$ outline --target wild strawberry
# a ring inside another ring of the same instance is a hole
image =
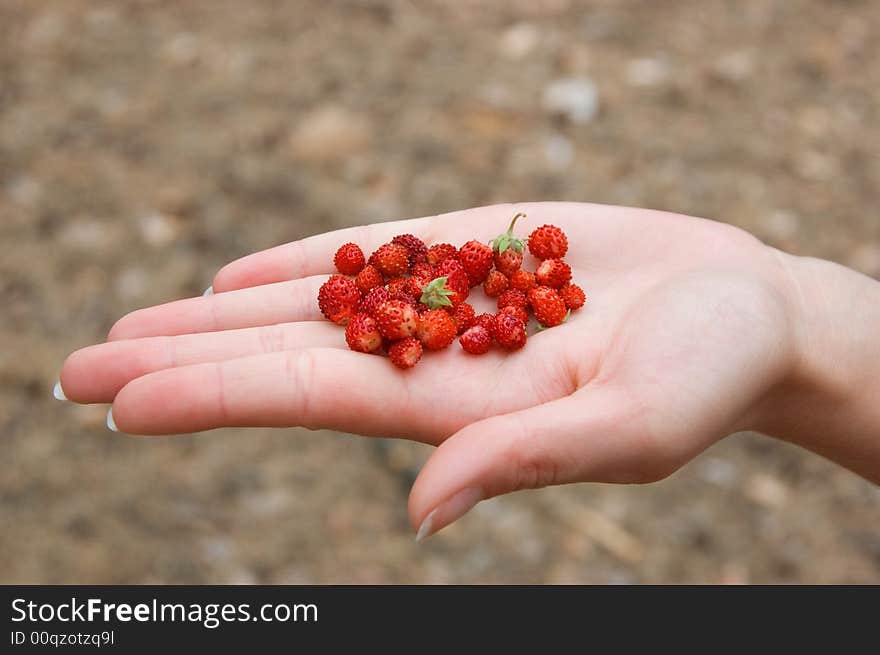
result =
[[[516,317],[508,313],[501,313],[496,315],[493,322],[492,335],[502,348],[509,350],[514,350],[522,348],[525,345],[527,337],[525,324]]]
[[[367,263],[357,275],[355,280],[356,285],[362,294],[366,294],[374,288],[384,286],[384,278],[377,268]]]
[[[523,259],[523,255],[522,251],[517,251],[512,248],[509,248],[501,253],[496,253],[494,257],[495,267],[500,271],[509,277],[519,270],[522,264]]]
[[[363,269],[366,263],[364,255],[360,247],[353,243],[346,243],[337,250],[334,257],[334,262],[338,271],[345,275],[355,276]]]
[[[419,318],[414,307],[406,301],[397,299],[391,299],[379,304],[374,313],[374,317],[383,336],[389,339],[402,339],[414,335],[418,329]]]
[[[414,266],[418,263],[427,262],[427,247],[423,241],[417,237],[411,234],[402,234],[394,237],[391,243],[404,246],[408,252],[410,265]]]
[[[363,313],[375,317],[376,308],[382,303],[392,298],[388,291],[383,285],[372,289],[365,295],[361,303],[360,310]]]
[[[460,345],[466,352],[476,355],[484,354],[490,350],[492,342],[491,332],[484,327],[479,325],[474,325],[463,333],[459,339]]]
[[[446,278],[445,288],[453,292],[448,298],[453,306],[465,301],[469,295],[470,287],[469,279],[460,262],[454,259],[447,259],[435,267],[435,275]]]
[[[491,243],[492,249],[494,253],[494,259],[495,267],[501,272],[509,277],[516,271],[520,269],[523,259],[523,244],[522,240],[514,235],[513,230],[519,217],[525,217],[525,213],[517,213],[512,220],[507,232],[496,237]]]
[[[462,302],[453,308],[450,312],[456,323],[458,334],[461,334],[473,325],[475,318],[475,312],[472,306],[466,302]]]
[[[551,287],[557,289],[569,283],[571,279],[572,273],[570,266],[561,260],[555,259],[546,259],[538,267],[535,273],[536,280],[538,285]]]
[[[454,319],[445,311],[441,309],[434,309],[425,313],[420,317],[417,336],[427,350],[441,350],[449,346],[457,335],[457,329]]]
[[[568,241],[566,236],[560,228],[550,225],[543,225],[532,232],[528,239],[529,252],[537,258],[542,260],[549,259],[561,259],[566,254],[568,247]]]
[[[453,245],[446,243],[436,244],[428,248],[427,257],[427,262],[433,265],[436,265],[450,258],[457,259],[458,253],[458,249]]]
[[[405,246],[393,243],[389,243],[382,246],[371,256],[370,263],[377,267],[385,276],[392,278],[405,275],[409,270],[409,253]]]
[[[571,310],[576,310],[582,307],[586,301],[586,297],[584,291],[577,285],[573,284],[569,284],[562,287],[559,291],[560,294],[567,307]]]
[[[408,294],[408,278],[402,277],[394,277],[388,281],[386,286],[389,292],[393,296],[398,296],[402,294]]]
[[[521,307],[514,305],[508,305],[500,310],[500,313],[506,313],[510,314],[514,316],[520,320],[527,325],[529,316],[527,310]]]
[[[319,288],[318,301],[319,307],[325,317],[337,324],[346,325],[357,313],[361,295],[352,279],[339,275],[333,275]]]
[[[376,321],[370,316],[366,314],[358,314],[349,322],[345,329],[345,337],[350,349],[358,352],[369,353],[375,352],[381,348],[382,344],[382,337],[379,331]]]
[[[530,292],[529,299],[533,312],[538,322],[545,327],[551,327],[559,325],[566,319],[567,309],[565,303],[556,290],[546,286],[538,286]]]
[[[509,289],[498,297],[498,306],[499,310],[509,305],[513,305],[521,307],[525,309],[528,304],[527,296],[521,291],[514,289]]]
[[[388,350],[390,358],[393,364],[402,369],[412,368],[420,359],[423,352],[422,345],[415,337],[409,337],[393,343]]]
[[[423,287],[419,301],[430,309],[436,309],[442,307],[454,307],[450,297],[456,295],[456,292],[446,287],[448,279],[445,277],[438,277]]]
[[[512,274],[509,278],[509,287],[527,293],[531,289],[536,286],[536,282],[535,275],[527,270],[519,269]]]
[[[458,257],[464,268],[469,278],[471,287],[483,282],[486,278],[493,264],[493,253],[490,247],[476,240],[472,240],[464,244],[459,251]]]
[[[483,313],[475,317],[473,325],[478,325],[483,327],[491,332],[494,322],[494,315],[487,313]]]
[[[508,289],[508,278],[501,272],[493,269],[488,275],[483,285],[483,289],[486,295],[492,298],[496,298]]]
[[[416,298],[420,298],[425,286],[437,277],[434,272],[434,267],[426,263],[418,263],[413,268],[412,273],[407,282],[407,287],[408,293]]]

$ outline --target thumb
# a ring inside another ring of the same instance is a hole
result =
[[[528,409],[489,418],[466,426],[439,446],[425,465],[413,486],[409,501],[409,513],[412,526],[418,526],[417,540],[422,540],[458,519],[481,500],[518,490],[581,481],[635,482],[643,480],[638,457],[632,457],[638,450],[640,414],[626,400],[626,396],[608,387],[584,387],[575,394]]]

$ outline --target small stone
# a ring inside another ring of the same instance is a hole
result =
[[[765,233],[771,238],[778,240],[789,240],[795,237],[800,228],[800,221],[797,215],[785,210],[779,210],[772,213],[766,220],[764,227]]]
[[[161,213],[155,213],[144,216],[139,219],[139,225],[143,239],[148,244],[155,247],[161,247],[169,244],[178,238],[181,230],[180,222],[176,217]]]
[[[832,156],[811,150],[806,152],[797,160],[796,165],[797,169],[801,176],[808,180],[819,181],[828,181],[833,178],[837,178],[839,174],[839,166],[837,160]]]
[[[367,118],[338,106],[330,106],[314,110],[303,118],[290,138],[291,150],[296,158],[317,162],[338,160],[367,149],[372,139],[372,128]]]
[[[631,61],[628,65],[626,71],[626,77],[629,84],[638,87],[649,87],[661,85],[667,81],[670,75],[670,65],[664,58],[639,58]]]
[[[599,109],[599,97],[597,87],[590,79],[570,77],[557,79],[549,84],[544,90],[542,102],[544,109],[551,113],[563,116],[573,123],[578,124],[584,124],[590,122],[597,116]]]
[[[505,30],[501,36],[499,43],[499,50],[502,55],[508,59],[517,60],[522,59],[532,52],[539,41],[539,33],[537,29],[534,25],[527,23],[518,23]]]
[[[141,268],[128,268],[121,272],[116,280],[116,290],[121,299],[132,301],[143,297],[149,287],[149,277],[146,271]]]
[[[771,509],[781,509],[786,504],[788,497],[788,489],[784,483],[777,478],[768,474],[760,473],[753,475],[747,480],[744,491],[746,497],[750,500],[764,507]]]
[[[751,76],[754,69],[754,59],[751,53],[744,51],[737,51],[726,54],[716,61],[714,68],[715,73],[721,78],[733,82],[740,82]]]
[[[698,463],[697,471],[701,478],[708,482],[723,488],[730,488],[735,484],[739,476],[735,465],[728,460],[717,457],[707,457]]]
[[[574,157],[574,148],[570,140],[561,134],[553,134],[546,139],[544,143],[544,153],[550,167],[557,170],[563,170],[569,167]]]
[[[110,243],[111,239],[104,223],[100,221],[85,217],[75,218],[65,223],[61,229],[61,241],[72,249],[86,251],[93,251],[102,249]]]
[[[195,34],[189,33],[180,33],[172,37],[161,47],[160,54],[169,64],[180,66],[187,66],[196,62],[200,55],[200,43],[198,38]]]

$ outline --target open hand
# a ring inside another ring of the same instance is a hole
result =
[[[719,438],[748,426],[760,399],[784,377],[793,358],[789,279],[775,252],[745,232],[725,224],[662,212],[575,203],[527,203],[477,208],[434,217],[370,225],[319,235],[245,257],[222,268],[213,282],[214,295],[177,301],[127,314],[112,328],[107,342],[72,353],[62,369],[61,384],[69,399],[83,403],[113,403],[112,416],[121,431],[133,434],[173,434],[230,426],[297,426],[417,440],[439,446],[419,476],[410,498],[410,518],[423,536],[446,526],[482,499],[520,489],[580,481],[649,482],[667,476]],[[408,371],[397,370],[387,359],[348,351],[341,328],[322,319],[315,300],[319,286],[334,272],[333,254],[341,244],[353,240],[368,253],[398,234],[412,233],[429,243],[488,240],[503,231],[514,213],[526,212],[518,227],[524,235],[545,222],[560,226],[571,243],[566,259],[587,295],[587,305],[562,325],[531,336],[524,350],[473,357],[454,345]]]

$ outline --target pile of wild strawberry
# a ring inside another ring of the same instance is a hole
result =
[[[582,308],[586,299],[583,290],[571,282],[571,267],[562,260],[568,248],[567,238],[560,228],[550,225],[541,226],[532,232],[527,241],[529,252],[541,262],[534,273],[522,269],[524,243],[513,232],[517,219],[525,214],[517,214],[506,233],[500,235],[487,245],[473,240],[459,248],[443,243],[427,247],[423,241],[410,234],[399,235],[373,253],[367,261],[360,247],[352,243],[341,245],[333,260],[341,275],[333,275],[320,289],[317,300],[324,316],[345,328],[346,341],[352,350],[367,353],[387,352],[392,362],[400,368],[410,368],[420,360],[423,350],[443,350],[457,338],[466,352],[476,355],[487,353],[494,342],[506,350],[517,350],[525,345],[530,310],[539,324],[539,329],[557,326],[566,320],[570,311]],[[470,290],[481,284],[486,295],[497,299],[498,313],[477,315],[467,300]]]

